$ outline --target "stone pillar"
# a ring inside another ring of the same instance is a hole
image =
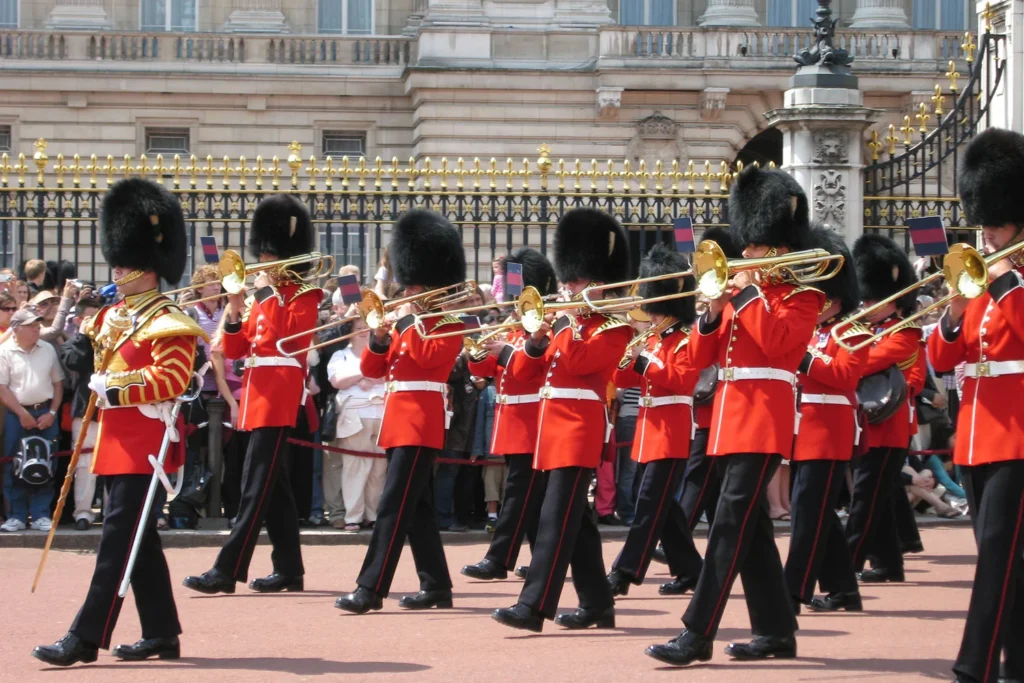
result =
[[[705,12],[698,21],[698,25],[703,26],[760,26],[753,0],[708,0],[708,5]]]
[[[278,34],[290,32],[284,15],[281,10],[281,0],[232,0],[232,11],[222,29],[226,32],[241,33],[263,33]]]
[[[592,29],[598,26],[614,23],[607,0],[555,0],[555,15],[554,22],[563,27],[572,28],[585,28]]]
[[[905,0],[857,0],[856,9],[850,28],[857,29],[909,29],[905,7]]]
[[[991,103],[988,127],[1001,127],[1024,133],[1024,0],[979,0],[976,4],[978,15],[979,41],[985,31],[986,21],[990,21],[993,27],[993,32],[1007,35],[1007,41],[1001,49],[1001,55],[1006,61],[1005,69],[1000,86]],[[985,9],[990,2],[992,11],[990,16],[986,18]],[[986,119],[982,118],[978,129],[986,127]]]
[[[423,26],[477,27],[485,25],[487,21],[482,0],[427,0],[424,15],[421,22]]]
[[[69,30],[67,29],[103,30],[112,28],[112,24],[108,19],[103,4],[103,0],[57,0],[49,15],[46,24],[47,28]]]

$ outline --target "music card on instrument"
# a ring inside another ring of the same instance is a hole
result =
[[[523,286],[523,269],[522,264],[514,263],[506,263],[507,269],[505,281],[505,293],[508,298],[517,298],[522,294]]]
[[[339,291],[341,292],[343,303],[348,305],[361,303],[362,299],[361,289],[357,277],[353,274],[338,276]]]
[[[480,318],[478,316],[470,315],[460,315],[459,319],[463,324],[465,330],[470,330],[479,329],[481,326]]]
[[[941,216],[927,216],[918,218],[911,218],[907,220],[907,224],[916,254],[920,256],[942,256],[948,253],[948,243]]]
[[[201,236],[200,239],[205,262],[208,264],[217,264],[219,261],[219,253],[215,236]]]
[[[682,253],[692,253],[696,251],[692,219],[687,216],[673,219],[674,239],[677,252]]]

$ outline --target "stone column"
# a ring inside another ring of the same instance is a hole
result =
[[[222,29],[226,32],[243,33],[264,33],[277,34],[290,32],[284,15],[281,10],[281,0],[232,0],[232,11]]]
[[[856,11],[852,18],[851,29],[909,29],[905,7],[905,0],[857,0]]]
[[[49,29],[85,29],[102,30],[112,28],[112,24],[108,19],[103,4],[103,0],[57,0],[49,14],[46,25]]]
[[[760,26],[753,0],[708,0],[708,5],[705,12],[698,21],[698,25],[703,26]]]
[[[994,33],[1001,33],[1007,35],[1007,41],[1000,49],[1000,55],[1006,60],[1005,69],[999,89],[991,100],[989,126],[1007,128],[1024,134],[1024,0],[978,0],[976,4],[978,16],[979,40],[984,34],[987,20],[991,22]],[[991,15],[986,18],[985,7],[991,2]],[[986,127],[984,117],[978,129]]]

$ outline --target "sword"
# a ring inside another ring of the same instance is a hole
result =
[[[158,484],[163,484],[170,497],[175,497],[180,491],[183,479],[183,469],[179,471],[177,485],[172,487],[163,468],[172,440],[172,434],[182,405],[198,398],[202,386],[201,375],[195,373],[191,389],[175,399],[170,411],[170,418],[167,423],[158,456],[149,455],[149,462],[154,468],[149,488],[144,504],[138,527],[134,536],[118,593],[120,599],[126,596],[142,539],[148,528],[148,521],[154,501]]]

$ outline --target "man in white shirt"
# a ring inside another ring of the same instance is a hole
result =
[[[4,429],[4,454],[9,457],[15,455],[23,438],[38,435],[51,442],[57,439],[59,427],[57,420],[58,411],[63,395],[63,374],[55,349],[48,343],[40,341],[42,315],[36,308],[29,306],[16,312],[11,319],[12,336],[0,345],[0,400],[8,408]],[[30,516],[32,530],[49,531],[51,524],[49,507],[53,494],[53,481],[34,486],[15,478],[13,463],[4,463],[3,481],[4,495],[10,504],[9,518],[0,528],[5,531],[24,531]]]

